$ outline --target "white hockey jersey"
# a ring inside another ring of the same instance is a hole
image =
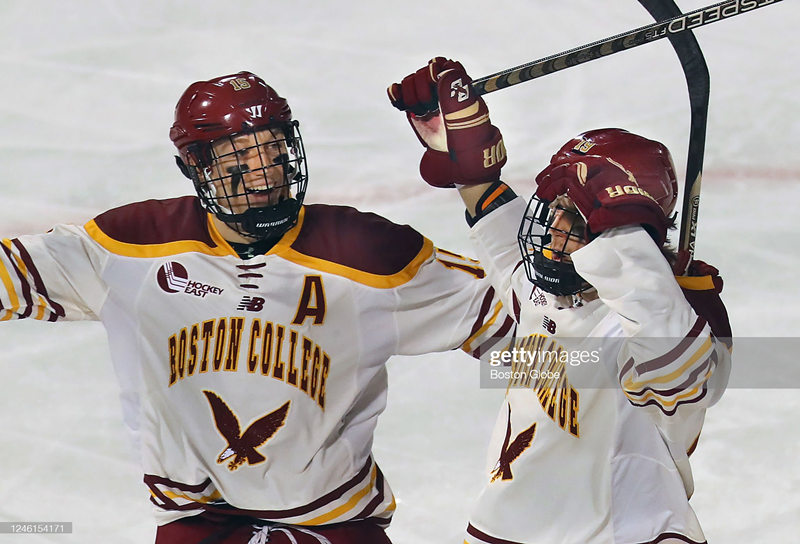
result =
[[[123,414],[139,451],[147,485],[159,524],[206,511],[241,514],[288,524],[317,525],[370,518],[387,524],[395,507],[393,495],[371,454],[373,431],[386,402],[387,376],[384,362],[393,354],[416,354],[460,348],[472,353],[484,350],[513,326],[478,263],[436,248],[414,229],[347,207],[312,205],[303,207],[298,222],[268,253],[243,261],[219,234],[195,197],[136,203],[106,212],[83,226],[59,226],[48,233],[3,241],[0,262],[2,319],[31,317],[39,320],[100,319],[106,328],[114,366],[122,390]]]
[[[467,544],[485,543],[636,544],[659,542],[705,542],[704,534],[688,502],[694,488],[687,456],[700,432],[706,408],[719,398],[727,383],[730,366],[729,346],[712,336],[709,325],[691,309],[661,252],[646,232],[638,226],[611,229],[572,255],[576,271],[596,289],[599,297],[577,305],[534,288],[521,265],[516,235],[526,204],[518,198],[483,217],[471,230],[480,261],[519,323],[514,350],[506,359],[512,366],[496,368],[508,372],[508,392],[491,439],[486,468],[487,482],[475,506],[465,538]]]

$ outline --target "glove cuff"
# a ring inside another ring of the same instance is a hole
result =
[[[497,181],[487,188],[483,194],[478,200],[475,206],[476,212],[475,216],[471,216],[468,211],[465,211],[466,220],[469,227],[473,226],[483,217],[492,211],[498,208],[517,197],[516,193],[508,186],[501,181]]]

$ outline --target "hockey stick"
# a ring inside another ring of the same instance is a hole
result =
[[[473,81],[471,85],[480,96],[558,71],[664,38],[674,36],[696,28],[765,6],[777,3],[782,0],[727,0],[674,17],[582,46],[492,74]]]
[[[690,260],[694,257],[704,156],[710,85],[709,72],[701,49],[692,31],[677,34],[673,34],[668,37],[678,56],[686,79],[689,97],[691,114],[686,174],[683,189],[679,249],[688,251]],[[638,0],[658,22],[683,15],[680,9],[672,0]]]

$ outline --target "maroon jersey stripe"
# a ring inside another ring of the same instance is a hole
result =
[[[468,524],[467,533],[475,537],[480,539],[485,542],[492,544],[523,544],[514,541],[493,537],[477,529],[470,524]]]
[[[66,315],[64,308],[57,302],[50,298],[46,287],[40,275],[36,266],[27,250],[24,246],[17,238],[11,241],[19,252],[21,258],[27,268],[32,279],[37,293],[45,299],[52,309],[48,321],[52,322]]]
[[[164,495],[161,491],[156,488],[156,484],[192,492],[201,492],[208,483],[195,485],[183,484],[161,477],[153,475],[144,475],[144,481],[164,504],[159,504],[151,499],[157,506],[166,510],[180,510],[203,509],[212,512],[223,513],[229,515],[237,515],[248,516],[265,519],[282,519],[304,515],[320,508],[338,499],[351,489],[361,482],[368,476],[373,463],[371,456],[362,468],[355,476],[332,491],[310,503],[303,506],[285,510],[257,510],[236,508],[226,504],[212,504],[192,503],[184,505],[179,505]]]
[[[492,303],[495,291],[493,287],[489,287],[482,301],[478,316],[473,324],[469,336],[466,338],[471,338],[483,325],[487,315],[492,308]]]
[[[678,408],[684,405],[693,404],[699,402],[707,395],[708,391],[706,388],[702,388],[699,395],[686,400],[682,400],[678,402],[670,409],[665,408],[658,400],[651,399],[643,403],[636,403],[635,406],[643,407],[651,405],[655,406],[663,413],[668,416],[671,416],[675,414]]]
[[[370,514],[374,513],[374,510],[384,501],[384,477],[380,469],[376,466],[377,472],[375,486],[378,491],[378,493],[359,514],[354,517],[354,519],[367,519]]]
[[[508,335],[509,331],[516,325],[514,321],[510,316],[507,316],[500,328],[495,332],[491,338],[476,348],[471,354],[475,358],[479,358],[486,353],[499,342]]]
[[[698,317],[691,329],[684,338],[680,341],[678,345],[664,355],[637,365],[635,369],[640,375],[667,366],[673,362],[681,355],[685,352],[698,336],[706,324],[706,320],[700,317]]]
[[[707,544],[707,541],[698,542],[691,539],[683,535],[676,533],[672,533],[670,532],[661,534],[655,539],[641,544],[658,544],[662,542],[667,539],[672,539],[679,540],[688,544]]]
[[[22,303],[16,311],[18,318],[23,319],[29,317],[32,311],[32,302],[30,285],[25,275],[19,268],[12,252],[7,248],[5,244],[0,244],[1,247],[18,278],[21,286],[21,297],[24,301],[24,306]]]
[[[627,395],[635,397],[642,396],[648,392],[652,392],[663,397],[669,397],[684,392],[688,389],[692,388],[697,381],[698,376],[707,371],[709,366],[716,365],[717,361],[716,353],[712,352],[711,356],[706,359],[703,364],[694,369],[683,383],[673,388],[667,389],[660,389],[649,386],[637,391],[626,391]]]

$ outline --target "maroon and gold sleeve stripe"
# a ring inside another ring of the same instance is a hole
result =
[[[509,334],[514,325],[514,320],[506,314],[502,302],[496,297],[494,288],[490,287],[487,291],[482,300],[480,309],[471,329],[470,335],[462,344],[461,349],[475,358],[479,358]]]
[[[55,321],[65,315],[64,308],[49,296],[48,291],[34,262],[24,245],[17,239],[3,239],[0,245],[0,281],[3,285],[5,293],[0,292],[0,308],[2,312],[0,320],[32,318],[39,320]]]
[[[619,374],[619,380],[625,395],[634,406],[655,406],[665,414],[669,416],[674,414],[680,406],[699,402],[707,395],[707,383],[718,364],[717,345],[705,320],[698,318],[687,334],[671,349],[661,356],[639,363],[630,358],[622,367]]]

